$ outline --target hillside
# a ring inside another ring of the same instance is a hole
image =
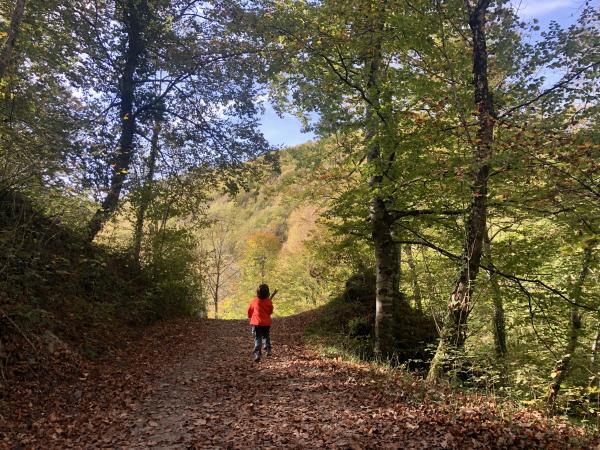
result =
[[[319,259],[315,247],[329,236],[329,232],[321,223],[321,215],[328,208],[331,197],[339,194],[339,187],[322,175],[332,168],[331,144],[326,141],[309,143],[296,147],[279,151],[279,169],[260,174],[250,182],[249,189],[232,196],[226,194],[213,196],[207,214],[213,225],[199,234],[208,263],[208,284],[211,288],[207,298],[210,314],[214,316],[214,287],[218,273],[220,281],[218,296],[220,318],[244,318],[247,304],[258,284],[263,281],[279,289],[275,314],[280,316],[301,312],[324,304],[334,291],[339,290],[350,272],[348,268],[339,266],[332,272],[330,265]],[[216,270],[215,254],[219,255],[225,267],[220,271]]]

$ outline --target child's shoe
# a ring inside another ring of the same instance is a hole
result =
[[[254,362],[258,363],[260,360],[260,353],[256,352],[253,354],[253,358]]]
[[[267,349],[266,352],[266,356],[270,356],[269,357],[273,354],[272,353],[271,349]]]

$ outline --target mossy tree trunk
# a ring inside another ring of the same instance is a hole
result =
[[[394,220],[388,210],[389,199],[385,196],[384,171],[389,163],[385,160],[381,146],[379,133],[382,126],[380,112],[380,83],[382,75],[382,42],[386,1],[374,6],[371,12],[373,19],[369,47],[366,58],[366,65],[368,72],[367,91],[369,98],[366,115],[365,136],[367,151],[367,161],[373,172],[369,183],[372,193],[369,205],[369,213],[371,224],[371,234],[375,252],[376,285],[375,302],[375,336],[374,351],[377,356],[391,355],[394,350],[393,330],[395,313],[399,290],[400,268],[400,255],[398,245],[395,241],[393,232]]]

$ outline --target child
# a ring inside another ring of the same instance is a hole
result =
[[[269,288],[267,284],[261,284],[257,290],[257,296],[251,302],[248,309],[248,317],[252,326],[252,331],[254,338],[254,346],[253,357],[255,362],[259,362],[261,357],[261,344],[264,344],[264,349],[266,352],[267,356],[271,356],[270,327],[272,323],[271,316],[273,309],[272,299],[277,291],[276,289],[270,297]]]

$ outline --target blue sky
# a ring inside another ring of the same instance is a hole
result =
[[[301,130],[302,127],[300,121],[295,117],[287,113],[283,117],[279,117],[268,102],[265,106],[265,113],[263,114],[261,128],[264,135],[271,145],[282,146],[286,147],[293,146],[316,138],[313,133],[302,133]]]
[[[539,19],[539,24],[544,30],[551,21],[556,21],[565,27],[575,22],[584,4],[584,0],[512,0],[513,6],[523,20],[529,21],[535,18]],[[267,104],[262,120],[261,128],[268,141],[273,145],[286,147],[296,145],[316,138],[312,133],[301,133],[301,122],[292,115],[286,114],[282,117],[278,116],[271,106]]]

